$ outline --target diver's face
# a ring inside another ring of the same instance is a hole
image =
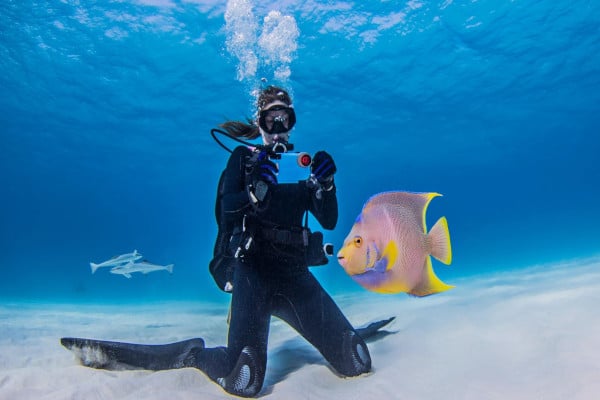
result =
[[[279,101],[276,101],[265,106],[259,113],[258,125],[263,139],[264,144],[269,145],[277,143],[287,143],[289,140],[290,131],[295,123],[295,114],[293,108],[284,103]]]

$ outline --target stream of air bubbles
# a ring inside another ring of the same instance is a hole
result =
[[[272,10],[260,20],[255,14],[252,0],[229,0],[226,7],[225,18],[225,29],[227,34],[226,45],[227,50],[237,61],[237,81],[248,83],[253,89],[258,86],[260,81],[274,81],[285,84],[291,75],[291,65],[296,51],[299,32],[294,16],[284,15],[280,11]]]

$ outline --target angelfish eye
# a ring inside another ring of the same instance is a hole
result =
[[[358,236],[356,236],[353,241],[355,246],[357,247],[361,247],[363,242],[362,237]]]

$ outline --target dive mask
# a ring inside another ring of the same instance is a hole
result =
[[[263,130],[265,132],[269,134],[278,134],[285,133],[291,130],[295,124],[296,120],[294,109],[291,107],[279,105],[259,112],[259,125]]]

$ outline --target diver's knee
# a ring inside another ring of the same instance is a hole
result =
[[[263,384],[265,373],[265,362],[261,360],[256,351],[251,347],[248,346],[243,348],[233,369],[227,376],[216,379],[217,383],[225,389],[229,393],[243,397],[254,397],[261,389]]]
[[[342,374],[349,377],[357,376],[370,371],[371,369],[371,357],[367,346],[363,339],[353,331],[349,331],[344,334],[343,347],[344,356],[343,359],[343,363],[337,370]]]

